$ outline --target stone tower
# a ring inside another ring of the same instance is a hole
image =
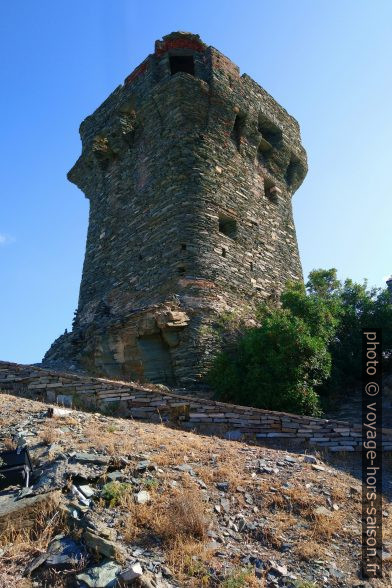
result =
[[[219,314],[226,311],[250,311],[261,300],[278,296],[288,279],[302,279],[302,275],[292,214],[291,197],[303,180],[307,172],[306,154],[300,142],[299,124],[267,92],[216,49],[205,45],[197,35],[175,32],[155,43],[155,49],[81,125],[82,153],[67,177],[85,193],[91,204],[85,258],[78,305],[72,332],[58,338],[44,357],[46,365],[76,364],[95,374],[187,385],[198,380],[209,361],[214,340],[211,327]]]

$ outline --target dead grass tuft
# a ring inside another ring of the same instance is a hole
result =
[[[205,514],[205,508],[199,493],[196,489],[185,489],[181,490],[174,490],[165,498],[157,494],[153,495],[152,503],[142,505],[134,503],[132,498],[128,496],[128,502],[125,506],[125,499],[122,506],[126,508],[128,515],[125,521],[125,526],[121,530],[125,540],[129,542],[146,539],[151,534],[159,536],[165,545],[173,545],[181,537],[183,541],[190,540],[202,541],[206,539],[208,526]]]
[[[22,571],[32,558],[46,551],[49,544],[53,537],[59,533],[68,533],[64,511],[61,507],[61,492],[54,492],[45,504],[41,504],[30,510],[27,521],[15,519],[9,522],[6,528],[1,531],[0,544],[4,549],[4,553],[0,560],[0,585],[5,588],[11,587],[16,585],[21,587],[30,585],[23,582],[21,575]]]
[[[50,422],[46,423],[43,429],[39,432],[39,436],[43,443],[47,444],[45,445],[50,445],[58,441],[60,437],[59,431],[56,428],[56,424],[51,422],[49,423]]]
[[[306,561],[311,561],[315,559],[320,559],[323,555],[323,550],[319,544],[313,540],[304,539],[300,541],[296,544],[295,549],[296,553],[298,554],[300,558]]]
[[[166,552],[166,561],[171,569],[176,572],[176,576],[182,585],[192,586],[196,587],[208,587],[211,585],[208,565],[211,558],[211,554],[201,542],[181,537],[177,537]],[[193,582],[188,582],[191,577]]]
[[[332,512],[328,515],[319,514],[315,514],[313,519],[311,532],[314,540],[327,541],[331,539],[333,535],[337,533],[342,534],[342,525],[343,513],[339,511],[337,512]]]
[[[3,439],[2,442],[6,451],[8,450],[12,450],[16,449],[17,445],[17,444],[14,439],[11,438],[11,437],[7,437]]]
[[[158,510],[155,526],[156,531],[167,544],[174,544],[178,537],[202,540],[206,539],[208,526],[206,521],[204,504],[201,499],[200,494],[197,490],[188,489],[181,491],[175,491],[166,504],[162,509]]]

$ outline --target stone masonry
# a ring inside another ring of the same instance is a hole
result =
[[[362,425],[335,419],[325,419],[234,405],[189,395],[174,394],[156,387],[128,382],[113,381],[43,369],[30,365],[23,365],[0,361],[0,390],[18,395],[71,407],[82,408],[152,422],[165,422],[186,429],[228,438],[234,440],[248,440],[259,444],[312,450],[317,449],[335,453],[360,452],[362,448]],[[382,428],[382,445],[385,456],[392,453],[392,428]]]
[[[176,32],[156,42],[154,53],[148,56],[80,127],[82,153],[67,177],[85,193],[90,202],[89,226],[79,300],[72,331],[58,338],[44,357],[44,365],[82,368],[91,374],[185,385],[199,381],[215,349],[211,329],[222,312],[241,310],[251,316],[253,307],[262,300],[277,299],[288,279],[301,280],[302,276],[290,199],[305,177],[307,169],[306,155],[301,143],[298,123],[260,86],[215,48],[206,46],[197,35]]]

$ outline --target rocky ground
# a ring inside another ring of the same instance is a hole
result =
[[[357,479],[324,463],[319,456],[301,455],[186,432],[156,425],[65,409],[55,409],[53,417],[48,416],[48,405],[0,393],[0,452],[27,443],[35,468],[30,489],[6,488],[0,492],[0,587],[79,587],[139,586],[149,588],[167,588],[183,586],[240,588],[248,586],[305,588],[371,586],[359,579],[361,489]],[[392,506],[384,500],[384,579],[370,584],[375,587],[392,586]]]

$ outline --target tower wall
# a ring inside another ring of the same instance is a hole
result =
[[[90,202],[89,224],[79,302],[72,333],[60,337],[45,356],[45,362],[72,361],[95,373],[184,384],[198,380],[208,364],[214,343],[210,328],[220,313],[230,310],[251,311],[258,302],[279,295],[288,279],[302,279],[302,275],[291,208],[291,198],[307,172],[306,155],[301,145],[298,123],[262,88],[216,49],[204,45],[196,35],[173,33],[156,43],[155,50],[81,126],[82,155],[67,176],[83,191]]]

